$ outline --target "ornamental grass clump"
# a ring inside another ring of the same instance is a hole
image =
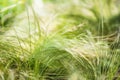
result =
[[[107,3],[107,0],[103,1],[103,0],[98,3],[94,0],[89,0],[91,5],[88,5],[87,0],[83,1],[81,0],[70,0],[70,3],[68,3],[67,4],[68,8],[65,9],[63,13],[59,12],[59,9],[57,9],[59,14],[55,15],[54,12],[48,15],[44,16],[38,14],[33,6],[27,7],[25,12],[14,19],[16,19],[11,28],[0,36],[1,40],[0,41],[0,80],[119,80],[120,78],[120,72],[119,74],[120,68],[120,44],[119,46],[120,39],[119,30],[115,36],[111,35],[107,34],[109,35],[103,34],[105,30],[109,29],[109,28],[105,29],[103,24],[104,21],[110,21],[115,13],[112,14],[111,9],[113,8],[108,9],[108,7],[110,7]],[[104,4],[107,4],[104,11],[103,9],[103,13],[99,12],[102,8],[100,7]],[[65,6],[61,0],[59,4],[55,1],[54,4],[61,5]],[[72,12],[72,17],[71,14],[71,9],[75,9]],[[82,5],[78,5],[79,1]],[[108,41],[112,38],[113,39],[112,41]],[[87,14],[82,14],[86,12],[87,10]],[[113,2],[108,3],[111,5]],[[90,10],[88,6],[92,7],[91,8]],[[73,5],[71,2],[75,3]],[[99,24],[99,29],[97,29]],[[92,27],[94,29],[89,29]],[[111,33],[112,29],[110,28]],[[78,3],[74,2],[78,1]],[[48,9],[48,5],[46,5],[47,7]],[[75,10],[75,14],[73,14],[74,12]],[[76,11],[78,11],[77,13],[76,15]],[[99,34],[101,31],[101,35]],[[105,10],[107,13],[104,12]],[[97,5],[102,5],[100,6]],[[117,23],[112,23],[115,24]]]

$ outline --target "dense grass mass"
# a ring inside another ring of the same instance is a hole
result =
[[[69,2],[66,0],[28,0],[1,0],[0,3],[0,80],[120,80],[120,14],[118,2],[119,4],[119,0],[69,0]],[[32,1],[31,4],[28,3]],[[9,15],[9,17],[6,16]]]

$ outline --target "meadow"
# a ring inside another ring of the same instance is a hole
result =
[[[119,0],[0,0],[0,80],[120,80],[120,9]]]

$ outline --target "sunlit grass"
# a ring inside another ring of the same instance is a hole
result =
[[[5,1],[1,0],[0,3],[0,29],[2,27],[11,26],[7,24],[10,24],[13,20],[12,19],[18,14],[20,14],[24,9],[25,11],[25,5],[29,3],[27,2],[30,2],[30,0],[29,1],[25,0],[3,0]]]
[[[79,22],[83,20],[88,21],[89,23],[89,27],[87,28],[93,32],[93,34],[98,35],[106,35],[111,34],[116,31],[119,27],[119,18],[118,20],[119,12],[119,8],[116,4],[117,0],[109,0],[111,1],[105,0],[83,0],[85,1],[79,0],[70,0],[69,2],[65,1],[62,2],[61,0],[59,3],[59,0],[53,0],[54,4],[50,3],[52,1],[48,0],[46,0],[50,2],[48,3],[47,1],[48,6],[52,8],[49,9],[48,7],[49,11],[50,9],[53,13],[53,9],[52,11],[53,8],[55,13],[59,13],[61,17],[61,15],[62,15],[64,19],[64,16],[72,20],[73,21]],[[97,34],[96,32],[97,30]],[[57,6],[58,5],[60,6]],[[115,17],[116,16],[118,17]]]
[[[78,14],[72,14],[71,16],[71,11],[69,9],[73,9],[73,8],[69,7],[68,11],[66,10],[64,15],[64,13],[60,13],[56,15],[51,17],[38,15],[35,11],[34,7],[32,5],[29,12],[29,8],[27,6],[27,11],[21,15],[18,16],[14,19],[18,20],[13,23],[13,27],[10,28],[10,29],[0,36],[1,40],[0,41],[0,80],[115,80],[113,79],[118,80],[120,79],[119,75],[120,57],[120,51],[119,46],[120,40],[119,29],[116,34],[115,37],[112,35],[105,35],[100,31],[107,30],[104,28],[102,29],[104,30],[96,29],[98,24],[100,27],[106,27],[102,24],[102,19],[100,19],[100,25],[98,23],[96,18],[100,18],[104,17],[105,19],[103,21],[105,20],[112,21],[112,17],[107,14],[107,13],[104,14],[100,13],[101,14],[105,16],[103,16],[99,15],[99,11],[101,9],[97,8],[95,9],[98,10],[98,14],[97,12],[95,13],[99,16],[96,17],[92,11],[89,14],[89,9],[85,9],[84,6],[80,8],[81,14],[77,13]],[[103,36],[97,35],[97,36],[94,34],[101,32]],[[98,7],[97,3],[92,3],[92,0],[90,2]],[[90,28],[92,27],[95,30],[97,30],[93,32]],[[78,10],[76,5],[75,10],[75,11],[79,11]],[[113,41],[109,41],[112,36]],[[99,2],[104,3],[104,0]],[[84,2],[83,1],[84,5],[88,3]],[[69,5],[73,5],[75,4],[71,4]],[[95,23],[95,25],[92,24]],[[112,29],[109,30],[112,31]],[[104,8],[107,9],[109,8]],[[83,15],[85,16],[80,16]],[[117,23],[112,23],[115,24]]]

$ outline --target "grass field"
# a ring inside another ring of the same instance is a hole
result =
[[[0,3],[0,80],[120,80],[120,11],[119,0],[68,0],[52,0],[1,0]]]

